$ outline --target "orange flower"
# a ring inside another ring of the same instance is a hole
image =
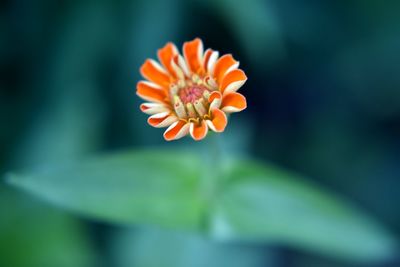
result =
[[[219,52],[209,49],[203,52],[203,42],[197,38],[192,41],[183,43],[183,57],[174,44],[168,43],[162,48],[158,50],[158,57],[161,64],[151,59],[147,59],[140,69],[141,74],[146,80],[137,82],[137,95],[148,102],[141,104],[140,109],[145,113],[151,115],[148,119],[148,123],[154,127],[168,127],[164,134],[164,138],[168,141],[181,138],[189,133],[194,140],[202,140],[210,129],[215,132],[223,132],[227,124],[227,114],[244,110],[247,106],[245,97],[236,92],[245,82],[247,78],[244,72],[238,68],[239,64],[229,53],[219,58]]]

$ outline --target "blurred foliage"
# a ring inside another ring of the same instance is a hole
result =
[[[199,162],[188,154],[183,156],[177,153],[141,153],[116,155],[109,157],[105,157],[80,164],[75,164],[47,169],[37,174],[29,174],[25,176],[10,175],[10,182],[35,193],[47,200],[55,203],[60,206],[67,207],[82,213],[119,223],[148,223],[190,229],[197,228],[204,202],[198,194],[200,178],[198,170]]]
[[[140,64],[148,57],[155,57],[157,49],[169,40],[179,44],[199,35],[206,45],[225,53],[232,52],[250,78],[242,90],[249,103],[247,111],[233,116],[225,133],[223,147],[230,153],[246,153],[309,176],[292,184],[301,188],[304,179],[311,179],[359,206],[392,230],[392,239],[398,239],[400,232],[399,193],[400,159],[400,77],[398,73],[400,62],[399,46],[400,42],[400,1],[372,1],[250,0],[185,1],[181,0],[89,1],[11,0],[0,3],[0,169],[3,173],[10,170],[24,169],[29,173],[35,169],[51,169],[63,162],[76,162],[88,156],[123,148],[161,145],[168,147],[191,147],[195,152],[199,145],[187,140],[165,145],[160,131],[145,125],[146,116],[137,111],[139,102],[134,93]],[[93,225],[93,220],[85,221],[51,209],[1,185],[0,237],[7,236],[7,241],[0,240],[0,266],[50,266],[113,266],[110,259],[125,259],[135,255],[135,262],[127,261],[129,266],[153,264],[147,250],[113,251],[102,243],[114,243],[114,229],[107,224]],[[259,261],[276,266],[354,266],[340,261],[303,252],[310,245],[304,244],[304,248],[294,249],[286,246],[260,247],[244,245],[223,258],[249,259],[248,266],[259,266]],[[154,248],[154,255],[160,255],[181,238],[181,245],[199,253],[176,264],[199,265],[207,251],[221,251],[212,244],[178,233],[178,237],[138,230],[127,233],[126,244],[145,242]],[[235,198],[251,197],[255,200],[265,201],[264,186],[256,190],[251,186],[235,189]],[[232,218],[238,213],[248,215],[246,202],[228,209]],[[366,266],[399,266],[400,258],[398,254],[395,259]],[[224,254],[225,246],[219,254],[210,257],[213,262],[230,263],[217,257]],[[237,230],[250,223],[237,220]],[[54,257],[44,254],[42,248],[54,251]],[[91,248],[96,250],[96,261],[91,261]],[[258,251],[273,257],[258,258]],[[317,222],[321,218],[311,215],[310,221]],[[362,247],[370,249],[377,244],[369,243]],[[343,236],[338,225],[336,239]],[[164,240],[157,248],[156,236]],[[293,214],[291,218],[296,224],[299,219]],[[169,263],[174,264],[177,259],[171,256]]]
[[[188,266],[199,267],[205,266],[216,267],[227,267],[264,266],[276,263],[276,256],[259,246],[229,243],[224,243],[213,241],[192,233],[161,230],[153,227],[152,229],[145,228],[141,228],[139,232],[131,229],[122,229],[114,236],[112,249],[115,253],[115,257],[112,266],[121,267],[135,266],[140,267],[184,267]],[[154,251],[157,251],[157,257],[154,256]]]
[[[63,213],[44,206],[20,194],[16,194],[10,190],[0,186],[0,209],[3,213],[0,222],[0,266],[29,267],[51,267],[55,266],[64,267],[80,267],[93,266],[94,254],[86,234],[76,220]]]
[[[295,176],[271,166],[263,167],[245,160],[232,161],[227,166],[211,165],[190,153],[182,153],[166,150],[128,153],[118,154],[68,166],[48,168],[36,174],[18,175],[10,175],[9,182],[62,207],[68,208],[93,217],[119,223],[138,223],[165,226],[183,230],[194,229],[206,232],[219,239],[228,240],[255,240],[290,245],[352,261],[376,261],[392,257],[396,249],[394,241],[386,231],[370,219],[325,193],[301,182],[304,178]]]

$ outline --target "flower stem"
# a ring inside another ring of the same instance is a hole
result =
[[[206,203],[205,214],[202,226],[206,233],[210,231],[212,226],[212,217],[214,210],[216,198],[217,198],[220,191],[223,180],[222,166],[223,166],[224,153],[222,144],[222,140],[220,134],[215,134],[213,133],[207,136],[207,142],[203,145],[205,145],[205,155],[204,159],[206,168],[205,169],[204,176],[202,180],[202,189]]]

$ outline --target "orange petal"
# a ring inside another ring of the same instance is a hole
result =
[[[210,109],[219,108],[221,104],[222,98],[222,96],[220,92],[218,91],[213,91],[208,98],[208,102],[210,103]]]
[[[168,87],[170,83],[170,77],[167,73],[156,61],[149,59],[148,58],[142,66],[141,65],[140,71],[143,77],[152,82],[165,88],[169,88]]]
[[[215,99],[219,99],[223,97],[222,96],[220,92],[218,91],[215,91],[211,92],[211,93],[208,98],[209,103],[212,103]]]
[[[148,123],[152,126],[157,128],[161,128],[169,126],[178,120],[179,119],[175,116],[170,114],[170,112],[162,112],[164,113],[160,113],[150,116],[148,119]]]
[[[203,69],[206,70],[207,70],[208,60],[209,62],[210,57],[213,52],[213,50],[211,49],[207,49],[204,54],[203,63]]]
[[[203,49],[203,45],[201,39],[197,38],[192,41],[188,42],[185,42],[183,46],[183,52],[184,56],[189,68],[193,73],[197,73],[201,70],[202,66]]]
[[[179,54],[177,56],[176,54],[173,58],[172,66],[175,72],[175,73],[180,74],[180,78],[184,78],[184,76],[181,76],[182,75],[184,75],[188,77],[190,76],[190,71],[188,66],[184,58]]]
[[[247,107],[246,98],[242,95],[238,93],[230,93],[226,95],[225,95],[222,100],[222,104],[221,106],[223,111],[228,113],[237,112],[244,110]]]
[[[233,58],[231,54],[227,54],[218,59],[218,61],[216,62],[213,75],[216,80],[216,82],[220,85],[222,80],[224,76],[227,72],[232,70],[238,67],[239,66],[239,62],[238,62]]]
[[[158,57],[160,61],[169,73],[175,77],[176,77],[175,71],[174,70],[171,65],[171,62],[174,56],[178,54],[178,50],[174,44],[170,42],[169,42],[162,48],[158,50]]]
[[[218,109],[213,109],[211,112],[212,118],[211,120],[207,120],[207,125],[208,123],[209,128],[216,132],[223,132],[227,124],[227,119],[226,115],[222,110]]]
[[[154,84],[150,82],[144,81],[139,81],[137,84],[137,95],[143,99],[149,101],[159,102],[163,103],[167,99],[167,95],[165,93],[163,89]]]
[[[201,140],[207,135],[208,129],[207,123],[203,120],[200,123],[200,124],[193,122],[190,123],[190,133],[193,139],[197,141]]]
[[[164,133],[164,139],[167,141],[175,140],[181,138],[185,136],[189,131],[190,124],[182,120],[179,120],[171,125]]]
[[[217,51],[213,51],[208,60],[206,67],[206,71],[208,74],[212,74],[214,71],[215,65],[217,61],[219,56],[219,52]]]
[[[239,69],[235,69],[226,74],[222,80],[221,87],[220,91],[225,94],[229,92],[235,92],[246,82],[247,78],[247,77],[243,71]]]

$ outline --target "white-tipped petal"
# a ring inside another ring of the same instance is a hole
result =
[[[174,139],[177,140],[175,139],[179,139],[187,135],[188,134],[190,125],[189,124],[185,124],[180,130],[177,135],[176,135]]]
[[[162,118],[170,114],[169,113],[168,111],[166,112],[162,112],[155,114],[150,117],[151,118],[157,119]]]
[[[180,54],[178,57],[178,64],[180,68],[181,68],[187,78],[188,77],[190,76],[190,72],[185,60]]]
[[[225,73],[225,75],[231,71],[237,69],[238,68],[240,63],[238,62],[235,63],[228,68]]]
[[[239,112],[243,110],[244,109],[235,108],[237,107],[228,106],[223,108],[220,110],[224,111],[224,112],[229,114],[230,113]]]
[[[211,120],[206,120],[206,122],[208,126],[208,128],[215,132],[217,132],[217,131],[214,125]]]
[[[200,45],[198,47],[198,57],[200,65],[201,66],[203,65],[204,57],[204,48],[203,43],[200,39]]]
[[[156,61],[152,59],[149,59],[151,63],[155,68],[161,72],[165,73],[165,74],[169,75],[167,71],[165,70],[163,66],[162,66]]]
[[[226,113],[238,112],[243,110],[247,108],[247,103],[246,99],[242,94],[238,93],[231,93],[223,96],[221,106],[222,106],[222,110]]]
[[[162,88],[156,84],[148,81],[139,81],[137,84],[137,89],[136,94],[143,99],[150,102],[155,102],[162,103],[164,102],[166,97],[164,92]]]
[[[223,132],[228,122],[226,114],[221,110],[217,109],[213,109],[212,111],[211,109],[211,119],[209,120],[207,120],[208,127],[212,130],[216,132]]]
[[[219,108],[221,106],[221,102],[222,102],[221,98],[215,98],[210,104],[210,110],[217,108]]]
[[[208,61],[207,68],[208,73],[212,75],[213,75],[215,65],[217,61],[219,56],[219,52],[218,51],[214,51],[211,55]]]
[[[165,104],[155,103],[144,103],[140,105],[140,107],[141,111],[147,114],[152,115],[160,113],[166,113],[170,110],[169,109]]]
[[[163,88],[159,85],[155,83],[145,80],[141,80],[140,82],[145,84],[146,85],[155,89],[159,89],[162,90]]]
[[[222,100],[222,96],[220,92],[216,91],[213,91],[209,96],[208,101],[210,104],[210,105],[209,109],[212,110],[221,106]]]
[[[226,87],[223,93],[223,95],[227,95],[226,94],[238,91],[244,84],[246,81],[247,80],[243,80],[239,81],[233,82]]]
[[[177,121],[179,119],[176,116],[172,115],[169,116],[162,122],[156,127],[159,128],[163,128],[169,126],[173,123]]]
[[[170,112],[163,112],[161,113],[155,114],[149,117],[148,119],[148,123],[152,126],[157,128],[161,128],[169,126],[173,123],[177,121],[178,119],[175,115],[171,115]]]
[[[189,123],[185,123],[181,121],[176,121],[168,127],[166,131],[164,133],[164,137],[167,141],[176,140],[183,137],[189,133],[190,124]]]
[[[185,78],[184,73],[182,69],[180,67],[175,61],[173,58],[171,61],[171,66],[176,74],[178,78],[179,79],[181,80]]]

